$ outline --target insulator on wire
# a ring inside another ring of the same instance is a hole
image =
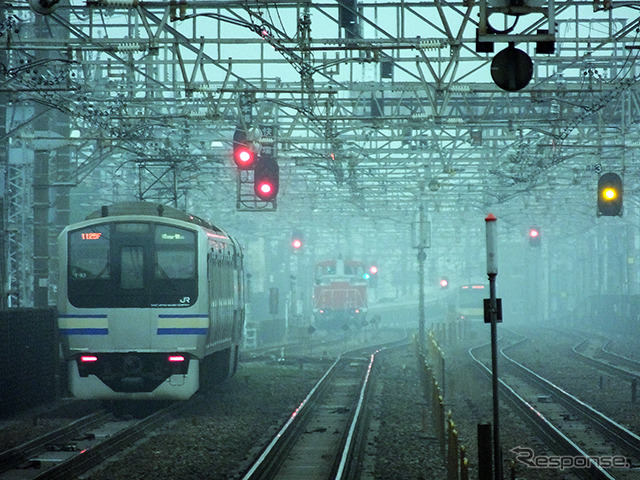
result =
[[[422,40],[418,43],[417,47],[422,50],[433,50],[443,48],[442,42],[441,40],[437,40],[433,39],[435,40]]]
[[[113,8],[135,8],[139,5],[139,0],[101,0],[100,2],[103,6]]]
[[[120,52],[134,52],[139,51],[141,52],[146,50],[148,46],[138,43],[130,42],[132,43],[124,43],[114,46],[114,50]]]

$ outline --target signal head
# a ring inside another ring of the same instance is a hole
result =
[[[256,153],[254,145],[247,139],[247,135],[245,130],[239,128],[234,132],[233,143],[233,155],[234,161],[238,168],[242,170],[248,170],[254,168],[254,164],[256,159]]]
[[[267,157],[265,156],[258,161],[255,167],[254,178],[254,192],[257,197],[264,201],[271,201],[275,199],[278,193],[279,187],[279,168],[277,162],[271,157]]]
[[[602,175],[598,181],[598,195],[597,200],[598,212],[598,216],[622,216],[623,198],[623,185],[620,176],[615,173],[610,172]]]

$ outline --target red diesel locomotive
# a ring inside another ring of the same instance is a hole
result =
[[[344,260],[340,258],[320,262],[316,265],[313,304],[314,321],[316,326],[325,329],[333,329],[340,328],[346,330],[352,327],[361,326],[365,324],[367,309],[367,281],[365,277],[365,264],[361,262],[352,260]]]

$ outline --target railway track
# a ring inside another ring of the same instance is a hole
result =
[[[368,350],[362,349],[341,355],[330,367],[243,476],[243,480],[270,479],[339,479],[356,478],[366,426],[367,404],[374,378],[376,358],[383,349],[406,345],[406,340]]]
[[[507,353],[508,349],[518,346],[519,342],[501,349],[500,386],[501,397],[505,398],[539,433],[558,455],[551,457],[536,457],[535,452],[525,445],[511,449],[518,461],[532,468],[552,468],[570,470],[585,479],[629,480],[638,478],[640,461],[640,437],[564,390],[513,359]],[[492,375],[488,365],[489,344],[470,348],[469,354],[487,375]]]
[[[23,480],[52,480],[56,479],[67,480],[83,473],[142,438],[151,430],[158,426],[184,404],[174,403],[156,410],[140,418],[123,418],[106,411],[100,411],[86,416],[54,431],[6,451],[0,454],[0,479]]]
[[[607,349],[612,340],[599,340],[591,338],[584,338],[572,348],[573,352],[587,362],[597,368],[619,376],[633,380],[640,381],[640,362],[615,353]]]

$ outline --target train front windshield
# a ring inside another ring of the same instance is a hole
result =
[[[186,307],[192,305],[197,300],[197,265],[196,234],[192,231],[163,224],[120,222],[86,227],[68,232],[68,299],[73,306],[88,308],[113,308]]]

